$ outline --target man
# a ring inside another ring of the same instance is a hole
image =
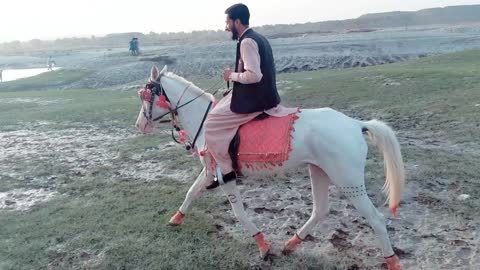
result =
[[[47,61],[47,71],[51,71],[53,70],[53,66],[55,63],[50,55]]]
[[[134,56],[134,38],[132,38],[129,42],[129,50],[132,56],[133,54]]]
[[[229,145],[241,125],[250,121],[263,112],[273,116],[281,117],[296,112],[296,108],[288,109],[279,105],[280,98],[276,88],[276,80],[274,60],[271,47],[267,39],[249,27],[250,14],[247,6],[243,4],[236,4],[226,9],[226,31],[231,32],[232,40],[238,40],[235,66],[235,70],[225,69],[222,74],[225,81],[233,81],[233,91],[222,99],[209,114],[204,125],[206,145],[221,170],[224,182],[236,180],[236,173],[233,169],[231,159],[228,152]],[[216,180],[207,187],[207,189],[215,188],[220,185]]]
[[[134,48],[134,55],[138,56],[139,54],[139,49],[138,38],[135,37],[133,40]]]

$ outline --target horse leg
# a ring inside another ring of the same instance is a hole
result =
[[[300,230],[299,229],[292,238],[285,243],[282,253],[285,255],[287,255],[296,250],[297,247],[302,241],[312,230],[315,226],[327,216],[328,212],[328,189],[330,182],[330,180],[328,176],[322,169],[315,165],[310,164],[309,167],[312,188],[313,202],[313,209],[311,217],[309,219]]]
[[[271,247],[270,243],[264,239],[264,234],[259,231],[259,230],[248,217],[243,205],[243,201],[242,200],[237,186],[236,185],[235,181],[232,181],[220,186],[226,195],[232,207],[234,213],[237,218],[249,234],[253,236],[257,244],[260,254],[260,255],[264,260],[269,255]]]
[[[375,207],[365,192],[361,195],[352,197],[349,198],[356,209],[358,209],[372,227],[380,243],[383,253],[386,262],[389,270],[401,270],[400,262],[398,258],[395,254],[392,248],[387,231],[384,217]]]
[[[185,214],[190,208],[194,200],[200,197],[205,189],[206,185],[211,181],[211,177],[205,173],[205,166],[187,193],[186,197],[179,210],[170,218],[169,224],[173,226],[182,225]]]
[[[393,251],[386,227],[385,218],[375,207],[367,194],[364,183],[364,171],[363,167],[360,169],[354,169],[355,166],[348,169],[341,170],[337,176],[331,177],[332,180],[343,193],[352,203],[355,207],[367,220],[373,229],[376,235],[378,240],[387,264],[388,270],[401,270],[400,261]]]

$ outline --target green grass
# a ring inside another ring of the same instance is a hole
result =
[[[69,84],[74,82],[84,77],[90,73],[90,71],[81,69],[61,69],[59,70],[42,73],[38,75],[13,81],[5,82],[0,84],[0,91],[28,91],[40,89],[53,88],[60,86]]]
[[[408,129],[423,132],[432,132],[447,138],[455,143],[467,142],[480,137],[479,119],[480,87],[480,50],[439,56],[394,64],[355,69],[337,70],[331,70],[319,72],[309,72],[281,75],[279,79],[293,81],[297,85],[302,85],[301,89],[287,91],[284,99],[287,104],[308,107],[323,107],[328,106],[346,113],[355,117],[366,118],[377,117],[392,124],[396,130]]]
[[[88,174],[81,176],[71,174],[65,165],[39,160],[8,160],[13,168],[20,168],[31,178],[54,174],[59,176],[51,183],[60,195],[25,212],[0,211],[0,269],[250,269],[256,267],[279,269],[334,269],[333,265],[344,268],[341,258],[305,257],[298,255],[276,258],[272,264],[260,261],[254,243],[249,237],[239,240],[215,228],[216,222],[208,213],[218,211],[217,205],[225,203],[225,199],[217,195],[207,194],[197,202],[181,228],[171,228],[164,225],[180,205],[189,186],[165,177],[149,181],[118,176],[116,172],[125,165],[161,159],[169,169],[178,166],[200,170],[197,162],[186,155],[182,148],[170,148],[158,155],[158,146],[170,140],[169,136],[156,134],[155,136],[129,138],[124,143],[107,148],[116,156],[113,166],[97,165],[88,169]],[[439,140],[444,144],[431,150],[418,145],[403,145],[403,153],[407,164],[421,164],[423,169],[410,177],[408,181],[416,181],[427,187],[433,179],[442,178],[452,179],[447,187],[452,197],[434,211],[447,211],[472,220],[480,204],[477,165],[480,161],[480,152],[464,151],[452,152],[451,145],[457,144],[461,149],[478,150],[480,103],[480,51],[469,51],[390,65],[351,69],[281,74],[277,80],[284,81],[279,88],[285,92],[283,99],[285,104],[309,108],[329,106],[355,117],[364,119],[377,118],[386,121],[398,131],[412,133],[421,144],[428,140]],[[21,91],[27,84],[44,86],[58,79],[54,71],[46,76],[4,85],[0,95],[0,132],[23,129],[44,130],[59,130],[93,125],[114,133],[119,129],[131,132],[140,107],[135,91],[89,90],[71,90]],[[40,188],[36,184],[7,177],[0,172],[1,191],[20,188]],[[367,177],[382,180],[382,159],[374,155],[368,162]],[[464,204],[452,198],[460,192],[471,194],[472,199]],[[197,82],[201,86],[214,85],[213,80]],[[143,154],[141,161],[131,158],[136,154]],[[47,125],[36,125],[40,121],[48,121]],[[31,101],[18,103],[18,99]]]
[[[94,267],[101,269],[156,269],[173,269],[177,267],[187,270],[192,264],[204,269],[211,269],[216,267],[232,269],[245,268],[245,263],[241,261],[242,254],[253,248],[250,244],[240,243],[230,239],[230,243],[216,240],[218,236],[214,226],[205,215],[192,213],[183,228],[169,228],[165,223],[182,198],[186,190],[186,186],[181,186],[172,180],[152,183],[139,183],[131,179],[113,183],[107,183],[98,179],[87,179],[83,178],[68,187],[62,189],[63,197],[55,200],[47,205],[37,207],[27,214],[11,213],[2,213],[1,243],[0,256],[4,269],[31,269],[44,268],[48,265],[52,269],[79,268],[90,258],[104,253],[104,260]],[[222,259],[227,254],[232,257],[226,260]]]
[[[17,92],[6,92],[0,94],[2,101],[0,101],[2,108],[0,112],[0,130],[9,127],[25,123],[39,121],[51,121],[56,123],[56,127],[63,128],[70,125],[78,125],[79,123],[94,124],[104,126],[126,127],[126,125],[132,127],[140,108],[140,103],[135,91],[122,91],[102,90],[83,89],[79,90],[61,90]],[[24,102],[14,102],[19,99],[24,100]]]

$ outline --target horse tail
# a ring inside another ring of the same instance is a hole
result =
[[[364,122],[360,122],[362,126],[362,131],[373,144],[378,147],[381,152],[383,152],[385,169],[386,181],[383,187],[383,191],[387,196],[387,200],[389,203],[389,207],[393,215],[396,216],[397,208],[399,205],[405,181],[405,176],[404,165],[398,140],[393,130],[383,122],[375,120]]]

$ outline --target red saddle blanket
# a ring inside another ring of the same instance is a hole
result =
[[[239,168],[241,171],[243,165],[252,170],[270,168],[274,166],[281,166],[284,161],[288,159],[289,154],[291,150],[291,141],[294,121],[299,118],[296,113],[282,117],[275,117],[271,116],[263,120],[258,120],[249,122],[241,126],[239,130],[240,140],[238,155]]]

